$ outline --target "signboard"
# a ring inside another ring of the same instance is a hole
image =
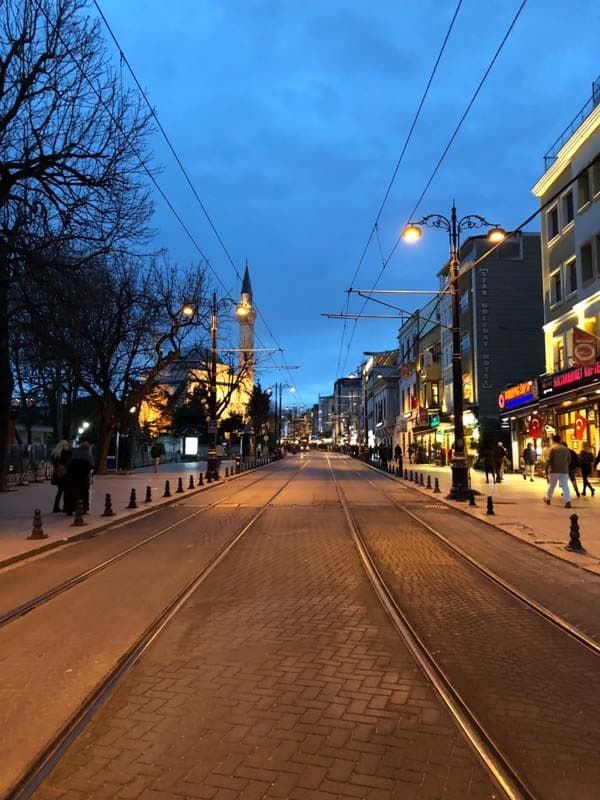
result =
[[[598,358],[595,363],[589,366],[580,366],[540,377],[540,394],[544,398],[566,392],[600,381],[600,361]]]
[[[209,419],[208,422],[208,433],[216,433],[217,431],[217,426],[218,424],[216,420]]]
[[[592,334],[575,326],[572,333],[573,337],[573,357],[576,364],[580,366],[592,366],[596,363],[597,353],[596,337]]]
[[[430,421],[430,425],[433,429],[434,428],[438,427],[440,423],[440,419],[438,414],[436,414],[431,416]]]
[[[498,399],[498,405],[501,410],[510,410],[517,407],[522,406],[537,400],[538,396],[537,380],[530,380],[508,388],[500,393]]]

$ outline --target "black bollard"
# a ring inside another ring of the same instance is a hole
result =
[[[435,480],[434,491],[434,493],[441,493],[440,487],[439,484],[439,480],[436,476]]]
[[[146,488],[145,503],[149,503],[152,502],[152,491],[151,486],[147,486]]]
[[[229,478],[229,468],[227,467],[225,467],[225,477],[226,479]]]
[[[415,470],[414,477],[414,481],[417,486],[419,483],[419,476],[417,472]]]
[[[427,476],[427,481],[426,488],[430,490],[432,489],[431,476],[429,473]]]
[[[104,510],[101,516],[106,517],[111,517],[115,515],[112,506],[112,501],[110,493],[105,493],[105,505]]]
[[[48,538],[43,529],[41,514],[41,509],[35,509],[34,511],[33,524],[31,533],[29,537],[26,537],[30,540],[37,540],[44,539]]]
[[[136,492],[135,488],[132,488],[131,490],[129,503],[126,508],[129,509],[136,509],[137,507],[136,496]]]
[[[176,493],[183,493],[184,491],[183,485],[183,481],[181,477],[178,478],[178,483],[176,491]]]
[[[422,487],[424,487],[424,476],[422,472],[420,475],[419,481],[419,485]]]
[[[476,507],[475,496],[474,491],[470,489],[469,494],[469,506],[474,507]]]
[[[414,476],[413,477],[413,472],[411,469],[409,472],[409,478],[410,482],[413,482]]]
[[[166,479],[164,489],[163,498],[166,498],[171,497],[170,485],[170,481]]]
[[[493,500],[492,496],[488,496],[487,499],[487,506],[486,515],[495,515]]]
[[[570,517],[570,529],[569,534],[570,538],[569,543],[565,548],[567,550],[580,553],[582,554],[587,552],[582,546],[580,538],[580,531],[578,523],[578,515],[573,513]]]
[[[195,488],[194,485],[193,475],[191,474],[190,473],[189,480],[188,489],[193,489]]]
[[[211,484],[212,482],[212,478],[209,473],[208,475],[207,473],[206,482],[207,484]]]
[[[78,499],[76,503],[73,522],[72,521],[71,526],[82,526],[86,525],[84,518],[84,511],[82,499]]]
[[[409,478],[409,476],[408,469],[404,469],[404,480],[408,480]]]
[[[204,485],[204,482],[202,473],[200,473],[198,479],[198,486],[201,487]]]

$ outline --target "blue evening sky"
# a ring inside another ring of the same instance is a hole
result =
[[[453,0],[379,0],[375,3],[346,0],[98,0],[184,162],[239,269],[248,257],[256,302],[286,354],[287,363],[303,366],[293,374],[301,401],[310,404],[333,390],[343,322],[321,318],[321,312],[341,312],[347,289],[457,2]],[[591,84],[600,72],[600,3],[594,0],[529,0],[494,68],[420,208],[419,213],[448,212],[455,196],[459,213],[478,213],[510,229],[536,208],[530,189],[543,170],[543,154],[591,94]],[[455,27],[383,215],[380,228],[382,249],[387,255],[519,5],[521,0],[464,0]],[[156,137],[152,147],[163,172],[158,178],[235,297],[239,290],[234,274],[160,137]],[[445,234],[433,230],[414,248],[401,244],[386,270],[380,288],[435,289],[435,274],[448,255]],[[345,363],[347,373],[356,367],[364,350],[394,348],[397,325],[392,321],[360,321]],[[156,244],[167,247],[181,264],[198,260],[195,251],[159,197],[156,201]],[[372,285],[382,263],[374,240],[354,286],[361,289]],[[268,370],[261,379],[265,386],[280,376]],[[405,308],[413,309],[426,298],[405,299]],[[256,329],[265,343],[271,343],[262,323]]]

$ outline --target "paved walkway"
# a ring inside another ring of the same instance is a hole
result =
[[[476,499],[477,506],[473,508],[466,503],[449,502],[453,507],[457,507],[522,539],[554,554],[600,574],[600,481],[594,477],[592,484],[596,490],[596,497],[572,497],[572,510],[565,509],[559,486],[556,490],[550,508],[543,501],[547,486],[545,479],[536,477],[533,483],[524,480],[520,473],[508,473],[501,484],[486,484],[484,473],[478,470],[470,470],[471,485],[474,490],[481,493]],[[424,474],[426,483],[428,473],[433,483],[436,476],[439,480],[441,494],[435,497],[445,502],[451,483],[451,472],[449,468],[404,463],[405,468]],[[564,549],[569,540],[570,518],[571,514],[577,514],[582,543],[588,554],[583,555],[569,552]],[[486,515],[487,496],[493,497],[495,516]]]
[[[166,480],[170,481],[171,492],[174,498],[179,476],[183,481],[183,486],[187,489],[191,474],[196,486],[200,472],[206,472],[206,462],[184,462],[161,465],[157,474],[153,473],[152,467],[141,468],[135,472],[94,476],[91,498],[90,513],[85,517],[86,527],[72,527],[73,518],[60,514],[53,514],[52,509],[56,488],[48,482],[28,485],[6,493],[0,493],[0,566],[25,554],[54,545],[58,542],[83,532],[88,533],[130,516],[142,513],[166,502],[162,497]],[[32,527],[33,513],[36,508],[41,509],[43,528],[49,539],[39,540],[28,540]],[[107,518],[102,516],[106,493],[110,493],[115,517]],[[132,487],[136,490],[138,510],[127,510]],[[153,504],[144,503],[147,485],[152,487]],[[220,470],[223,476],[226,467],[233,469],[234,461],[222,461]]]

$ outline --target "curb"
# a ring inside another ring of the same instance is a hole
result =
[[[600,559],[594,556],[587,556],[594,559],[595,569],[591,569],[589,565],[578,563],[569,559],[565,558],[561,554],[543,548],[506,530],[493,522],[483,518],[468,511],[460,505],[455,505],[444,496],[439,497],[436,495],[435,500],[442,502],[448,507],[484,524],[498,532],[517,540],[528,546],[545,553],[560,561],[599,577],[600,573],[596,570],[600,565]],[[371,464],[361,461],[361,463],[369,469],[383,476],[400,485],[405,485],[405,479],[397,477],[386,472]],[[433,496],[415,484],[408,483],[407,488],[411,488],[428,498]]]
[[[88,531],[83,531],[47,542],[34,549],[28,550],[14,555],[0,561],[0,570],[65,545],[84,540],[94,538],[123,523],[139,519],[157,510],[181,502],[181,497],[172,497],[149,508],[142,508],[120,519],[113,518],[110,522],[103,523]],[[217,482],[190,490],[185,490],[185,496],[191,497],[203,492],[226,485],[225,478]],[[277,459],[267,464],[251,468],[229,477],[227,483],[249,473],[282,460]]]

